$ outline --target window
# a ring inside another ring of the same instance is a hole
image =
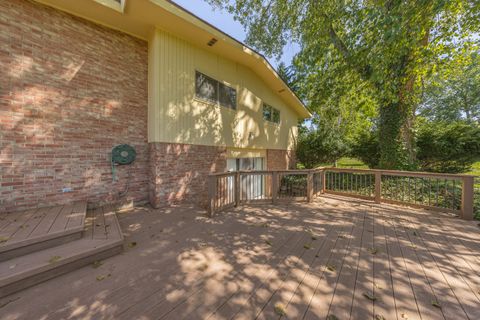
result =
[[[196,74],[196,96],[201,99],[216,103],[217,103],[218,93],[218,85],[217,81],[202,74],[198,72]]]
[[[237,99],[236,94],[236,90],[232,88],[221,83],[219,83],[219,89],[220,87],[219,94],[220,94],[219,101],[220,105],[221,105],[228,108],[235,109],[236,109],[236,103]]]
[[[264,104],[263,109],[263,118],[264,120],[278,124],[280,123],[280,111],[277,109],[267,104]]]
[[[232,109],[236,109],[237,103],[237,99],[236,90],[233,88],[228,86],[197,71],[196,74],[196,82],[195,89],[196,97],[200,99],[220,105],[224,107]]]

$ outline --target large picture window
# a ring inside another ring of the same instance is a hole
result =
[[[263,107],[263,119],[270,122],[277,124],[281,123],[280,122],[280,111],[277,109],[267,104],[264,104]]]
[[[224,84],[197,71],[196,74],[196,81],[195,90],[196,98],[206,101],[221,105],[221,106],[232,109],[236,109],[237,105],[237,95],[235,89]]]

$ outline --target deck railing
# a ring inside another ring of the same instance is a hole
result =
[[[339,168],[319,168],[311,170],[255,171],[244,171],[213,174],[209,176],[208,186],[210,214],[231,207],[253,202],[302,201],[308,202],[323,193],[335,194],[375,201],[377,203],[389,203],[454,213],[465,219],[473,219],[474,213],[474,176],[466,175],[447,174],[385,170],[347,169]]]

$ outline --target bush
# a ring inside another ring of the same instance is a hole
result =
[[[480,155],[480,129],[477,125],[459,121],[454,123],[438,122],[426,122],[421,124],[418,129],[417,138],[417,146],[418,150],[417,157],[420,166],[424,171],[455,173],[465,172],[469,170],[472,165]]]
[[[378,134],[377,132],[365,132],[356,137],[355,141],[351,147],[351,155],[356,158],[360,159],[363,163],[367,164],[369,168],[377,168],[379,164],[380,160],[380,154]]]
[[[324,163],[332,163],[348,153],[348,148],[340,134],[334,130],[329,130],[324,127],[307,131],[300,134],[297,149],[297,159],[307,168],[313,168]]]

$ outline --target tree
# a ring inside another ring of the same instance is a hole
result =
[[[427,83],[424,90],[424,97],[420,109],[420,114],[430,120],[437,121],[453,121],[466,120],[469,122],[476,122],[480,124],[480,55],[477,47],[476,51],[460,56],[454,60],[449,60],[445,63],[445,67],[439,70]]]
[[[297,159],[307,168],[314,168],[322,164],[329,163],[333,163],[343,156],[347,154],[348,150],[348,147],[345,143],[339,131],[333,130],[327,126],[321,126],[317,127],[315,125],[308,128],[303,127],[300,131],[297,147]]]
[[[335,105],[327,102],[345,100],[352,96],[366,98],[377,105],[380,157],[380,166],[386,168],[410,168],[415,162],[414,123],[416,111],[420,98],[420,80],[428,76],[439,57],[453,55],[458,47],[468,45],[470,35],[479,30],[479,3],[466,0],[419,0],[415,1],[385,0],[381,1],[295,0],[206,0],[213,4],[229,11],[248,29],[247,42],[270,56],[279,55],[287,42],[296,41],[301,45],[301,51],[295,58],[294,64],[303,78],[300,92],[310,108],[319,113],[326,106],[330,108]]]

